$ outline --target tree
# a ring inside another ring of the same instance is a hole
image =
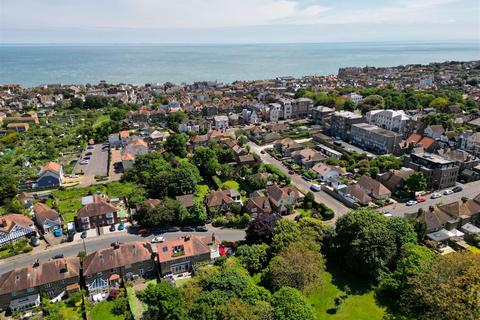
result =
[[[313,250],[306,245],[298,241],[292,243],[272,259],[268,268],[270,283],[272,288],[276,290],[284,286],[292,287],[302,291],[306,291],[314,286],[320,281],[324,267],[323,257],[319,251]]]
[[[189,215],[187,209],[183,206],[176,200],[169,198],[165,198],[160,204],[152,208],[150,207],[141,207],[138,213],[138,221],[140,225],[145,226],[155,226],[170,225],[174,225],[178,223],[183,223],[187,219]]]
[[[82,109],[84,104],[83,100],[80,98],[75,97],[71,99],[70,107],[73,109],[79,108],[77,109]]]
[[[400,254],[401,249],[405,244],[412,243],[417,243],[417,235],[413,226],[409,221],[403,218],[399,217],[392,217],[387,220],[387,227],[392,233],[394,237],[396,245],[397,251],[397,259]],[[395,263],[395,261],[392,262]]]
[[[180,291],[178,288],[165,281],[161,281],[156,284],[149,284],[145,290],[138,294],[139,299],[146,304],[148,308],[144,315],[144,319],[155,320],[178,320],[185,319],[181,304],[182,304],[182,299]]]
[[[427,188],[427,181],[423,173],[419,172],[414,172],[407,178],[405,182],[408,189],[412,192],[425,191]]]
[[[385,101],[383,97],[379,95],[370,95],[365,98],[359,103],[358,107],[362,112],[362,114],[366,114],[369,111],[379,109],[383,109],[385,106]]]
[[[177,156],[184,158],[187,154],[186,145],[188,141],[188,137],[186,134],[182,133],[180,134],[174,134],[168,137],[165,143],[165,150]]]
[[[172,112],[167,115],[167,124],[169,128],[177,132],[178,132],[179,128],[179,125],[183,120],[187,118],[187,116],[185,113],[181,112]]]
[[[272,240],[273,232],[275,224],[280,218],[278,215],[270,214],[264,214],[259,216],[254,220],[250,222],[246,230],[246,239],[247,243],[254,244],[258,244],[263,243],[270,244]]]
[[[279,252],[288,247],[292,243],[298,240],[301,236],[301,232],[299,227],[296,221],[291,220],[287,219],[281,219],[276,222],[273,230],[272,245],[272,250],[275,252]]]
[[[440,112],[444,112],[448,104],[448,99],[441,97],[437,97],[430,102],[429,107],[432,108],[433,108]]]
[[[276,320],[314,320],[315,318],[314,310],[307,301],[305,297],[297,290],[293,288],[288,287],[284,287],[274,293],[272,301],[272,305],[274,309],[274,315]]]
[[[14,197],[18,193],[17,184],[18,179],[16,174],[6,166],[0,165],[0,204],[5,204],[7,200],[9,200]]]
[[[201,225],[205,223],[208,217],[207,214],[205,207],[201,201],[194,201],[194,202],[193,206],[188,209],[189,213],[189,219],[191,223]]]
[[[195,193],[196,187],[200,183],[201,179],[198,169],[191,163],[185,160],[180,162],[172,171],[169,175],[168,192],[170,196],[182,195]]]
[[[338,219],[334,233],[333,240],[333,247],[335,255],[339,257],[347,268],[352,271],[366,276],[375,281],[381,279],[384,275],[388,273],[397,256],[398,249],[397,246],[397,236],[393,227],[389,228],[388,219],[379,213],[375,211],[367,209],[363,209],[350,212]]]
[[[305,195],[304,199],[303,204],[304,209],[311,209],[315,203],[315,198],[314,194],[310,191]]]
[[[237,248],[235,255],[239,260],[242,265],[252,274],[260,272],[267,265],[269,258],[268,250],[269,252],[269,246],[266,244],[254,244],[252,245],[242,245]]]
[[[320,246],[328,229],[328,225],[322,221],[315,218],[309,217],[302,217],[298,223],[301,231],[302,237],[306,241],[310,241]]]
[[[218,160],[215,151],[209,148],[203,147],[197,147],[192,159],[193,162],[197,167],[201,175],[205,178],[214,176],[219,166]]]
[[[418,274],[408,278],[407,284],[407,288],[401,297],[402,312],[406,315],[416,319],[449,319],[453,320],[468,319],[480,319],[480,255],[465,251],[436,257],[430,267],[422,269]]]

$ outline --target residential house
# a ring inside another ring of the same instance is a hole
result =
[[[350,99],[355,105],[356,107],[363,99],[364,98],[360,95],[354,92],[343,96],[346,97],[348,99]]]
[[[280,118],[284,120],[291,119],[293,115],[293,100],[291,99],[283,99],[279,100],[279,102],[282,107],[282,109],[280,113]]]
[[[119,221],[117,209],[107,201],[109,200],[96,195],[92,195],[92,202],[85,205],[80,209],[79,209],[75,219],[76,224],[79,229],[82,230],[115,224]]]
[[[466,132],[462,134],[460,141],[460,148],[469,152],[476,156],[480,156],[480,132],[476,132],[474,133],[470,132]]]
[[[257,192],[254,192],[249,198],[245,206],[245,210],[254,218],[258,217],[259,215],[266,214],[270,214],[273,212],[269,197],[264,195]]]
[[[213,234],[211,237],[199,237],[189,235],[172,240],[157,244],[156,249],[157,258],[161,275],[164,276],[171,274],[173,275],[185,272],[191,272],[196,264],[201,263],[209,263],[215,258],[219,256],[218,251],[218,241]]]
[[[270,103],[266,111],[267,111],[267,119],[271,122],[278,122],[278,120],[279,120],[282,108],[281,104],[277,103]]]
[[[283,215],[289,213],[293,208],[299,201],[303,201],[303,196],[296,188],[290,187],[286,187],[280,188],[277,184],[267,187],[266,193],[270,200],[272,206],[272,210],[275,212]]]
[[[180,202],[186,209],[193,207],[195,198],[195,195],[193,194],[186,194],[188,195],[184,195],[176,196],[176,200]]]
[[[123,152],[121,155],[121,160],[124,173],[125,172],[132,168],[135,160],[135,155],[129,152]]]
[[[148,153],[148,144],[142,139],[136,139],[128,144],[125,149],[124,152],[126,152],[135,155],[133,156],[144,155]]]
[[[308,98],[307,98],[302,97],[297,99],[293,100],[292,107],[292,117],[297,118],[305,118],[309,116],[314,105],[313,100]]]
[[[335,137],[342,139],[350,139],[352,124],[362,123],[364,120],[363,116],[347,111],[342,111],[340,112],[334,112],[331,117],[330,134]]]
[[[424,131],[424,135],[425,135],[434,139],[440,139],[443,135],[445,132],[445,130],[442,125],[429,125]]]
[[[399,170],[391,170],[385,173],[378,176],[378,180],[389,190],[392,192],[392,193],[403,189],[405,185],[405,182],[412,173],[415,172],[413,169],[403,167]]]
[[[34,224],[32,220],[26,216],[21,214],[8,214],[0,216],[0,247],[14,242],[24,238],[28,238],[36,234],[36,230]]]
[[[312,109],[312,118],[316,124],[319,124],[325,126],[329,126],[332,115],[335,111],[334,109],[324,106],[318,106]]]
[[[61,164],[54,162],[49,162],[41,169],[39,177],[37,180],[37,184],[38,188],[58,187],[62,184],[64,176],[63,171],[63,167]]]
[[[87,289],[91,299],[95,301],[106,299],[111,289],[119,288],[121,282],[131,281],[153,277],[157,275],[156,265],[154,260],[156,246],[152,246],[148,243],[138,241],[124,244],[117,243],[107,248],[98,250],[85,256],[83,263],[83,275]]]
[[[365,190],[358,185],[356,184],[350,186],[342,185],[337,189],[339,195],[343,197],[343,202],[347,204],[348,206],[353,207],[357,204],[364,206],[369,204],[372,200],[372,199]]]
[[[274,147],[277,151],[281,153],[283,157],[289,157],[291,156],[293,152],[303,149],[303,147],[298,143],[292,139],[290,138],[285,138],[274,143]]]
[[[361,187],[368,195],[375,199],[380,200],[388,200],[391,196],[391,191],[387,188],[380,182],[368,176],[363,175],[357,182],[357,185]]]
[[[338,179],[341,175],[342,174],[341,169],[322,163],[316,163],[311,169],[317,173],[317,179],[323,182],[330,182],[337,181]]]
[[[131,141],[130,132],[128,130],[124,130],[119,132],[119,137],[121,141],[121,145],[124,146],[125,146]]]
[[[207,147],[209,143],[209,139],[210,139],[208,134],[204,134],[206,135],[196,135],[192,137],[189,143],[189,148],[193,153],[195,150],[195,149],[201,146],[203,147]]]
[[[415,133],[412,133],[406,140],[400,144],[400,148],[404,151],[408,153],[428,152],[432,153],[438,149],[438,144],[435,139]]]
[[[24,267],[15,268],[0,276],[0,309],[10,309],[11,312],[17,312],[37,307],[39,306],[43,295],[52,300],[57,300],[62,297],[80,289],[79,283],[80,279],[80,264],[78,256],[51,260],[41,263],[37,261],[32,265]]]
[[[227,129],[229,126],[229,121],[227,116],[214,116],[214,123],[215,127],[217,130],[222,129]]]
[[[457,179],[459,167],[455,162],[435,154],[427,153],[419,153],[415,154],[412,154],[405,159],[405,166],[419,172],[422,172],[425,176],[427,180],[428,186],[431,190],[440,190],[449,187],[454,186]]]
[[[122,142],[120,138],[120,134],[118,133],[111,133],[113,134],[109,134],[108,138],[109,146],[113,148],[120,147],[122,146]]]
[[[8,124],[7,125],[7,130],[12,130],[18,132],[25,132],[29,130],[29,124],[27,123],[10,123]]]
[[[236,202],[231,196],[230,190],[219,189],[215,191],[211,190],[207,195],[205,199],[205,204],[210,211],[215,210],[217,213],[229,210],[231,206]]]
[[[326,158],[323,155],[317,151],[310,148],[307,148],[292,152],[292,157],[296,163],[303,166],[307,168],[311,168],[312,167],[317,163],[318,163]]]
[[[58,228],[62,228],[62,221],[60,216],[58,212],[44,204],[40,202],[35,204],[33,208],[34,216],[36,222],[40,230],[44,233],[49,233]]]
[[[471,223],[475,225],[480,223],[480,203],[473,199],[463,198],[459,201],[456,201],[451,203],[439,205],[438,209],[442,211],[451,217],[451,219],[447,221],[445,227],[447,230],[458,229],[462,226],[468,223]]]
[[[430,233],[438,231],[442,229],[446,226],[447,222],[453,218],[438,208],[434,206],[430,206],[428,210],[425,210],[421,208],[415,213],[405,215],[407,218],[414,219],[425,222],[426,226],[426,233]]]
[[[351,134],[350,139],[352,143],[364,149],[380,154],[393,153],[396,147],[398,146],[402,139],[401,135],[395,132],[383,129],[377,126],[364,123],[359,123],[351,125]]]

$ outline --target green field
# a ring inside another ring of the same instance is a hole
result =
[[[341,285],[336,283],[331,273],[325,272],[324,276],[323,283],[316,288],[312,292],[308,297],[308,300],[315,309],[318,320],[330,319],[349,320],[353,319],[358,320],[382,320],[385,313],[385,309],[376,304],[373,290],[361,290],[357,291],[354,283],[351,287],[352,291],[335,312],[334,308],[335,304],[335,298],[346,293],[338,287],[344,287],[347,282],[342,282],[346,279],[341,279]]]
[[[125,318],[122,316],[118,315],[114,315],[111,311],[113,307],[114,303],[110,301],[103,301],[101,302],[96,304],[91,310],[89,315],[91,320],[122,320]]]

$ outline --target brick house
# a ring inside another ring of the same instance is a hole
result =
[[[80,265],[79,258],[75,257],[70,257],[58,259],[50,260],[43,263],[36,262],[32,265],[24,267],[16,268],[0,276],[0,309],[9,309],[13,312],[25,310],[39,306],[41,301],[41,295],[45,295],[50,299],[58,298],[80,289],[79,283],[80,279]]]
[[[274,185],[267,188],[266,191],[267,196],[269,197],[273,212],[275,212],[283,215],[289,213],[289,208],[293,208],[298,202],[303,200],[303,196],[296,188],[290,187],[285,187],[281,188],[276,185]]]
[[[84,230],[118,223],[119,220],[117,210],[114,206],[107,202],[107,200],[97,195],[93,195],[91,203],[86,204],[79,210],[75,219],[76,224],[80,230]]]

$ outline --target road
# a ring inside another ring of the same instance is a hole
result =
[[[387,211],[391,213],[395,216],[404,216],[405,213],[412,213],[416,212],[421,208],[428,211],[429,206],[434,205],[442,204],[446,204],[461,200],[462,197],[473,198],[480,194],[480,181],[475,181],[470,183],[464,184],[456,184],[463,187],[463,191],[449,195],[443,195],[444,191],[451,188],[444,189],[436,192],[442,194],[442,197],[435,199],[430,198],[431,195],[427,195],[424,197],[427,201],[411,206],[407,206],[403,203],[398,203],[394,205],[390,205],[385,207],[380,210],[383,211]]]
[[[63,244],[46,249],[35,250],[26,254],[22,254],[6,259],[0,261],[0,275],[15,268],[31,264],[37,259],[44,261],[50,259],[53,255],[62,254],[66,256],[76,256],[79,252],[84,250],[83,243],[81,240]],[[85,245],[87,254],[103,248],[109,247],[111,243],[117,241],[125,243],[137,241],[149,241],[153,238],[153,234],[146,237],[140,235],[128,233],[117,233],[113,234],[106,234],[92,238],[85,239]],[[189,234],[200,236],[211,236],[213,232],[217,238],[221,240],[231,241],[244,240],[246,231],[234,229],[220,229],[207,226],[209,232],[190,232]],[[177,232],[175,233],[166,233],[162,235],[168,240],[173,240],[188,233],[182,232]]]
[[[330,208],[335,212],[335,220],[339,217],[345,214],[351,210],[339,201],[335,199],[323,191],[314,192],[315,198],[317,202],[322,202]],[[271,156],[266,152],[262,154],[261,151],[269,147],[267,146],[260,146],[252,142],[249,142],[250,150],[256,153],[264,163],[270,164],[274,166],[283,172],[288,175],[288,170],[282,163]],[[303,179],[300,175],[294,174],[290,175],[292,184],[298,188],[301,192],[306,194],[310,189],[311,184]]]

